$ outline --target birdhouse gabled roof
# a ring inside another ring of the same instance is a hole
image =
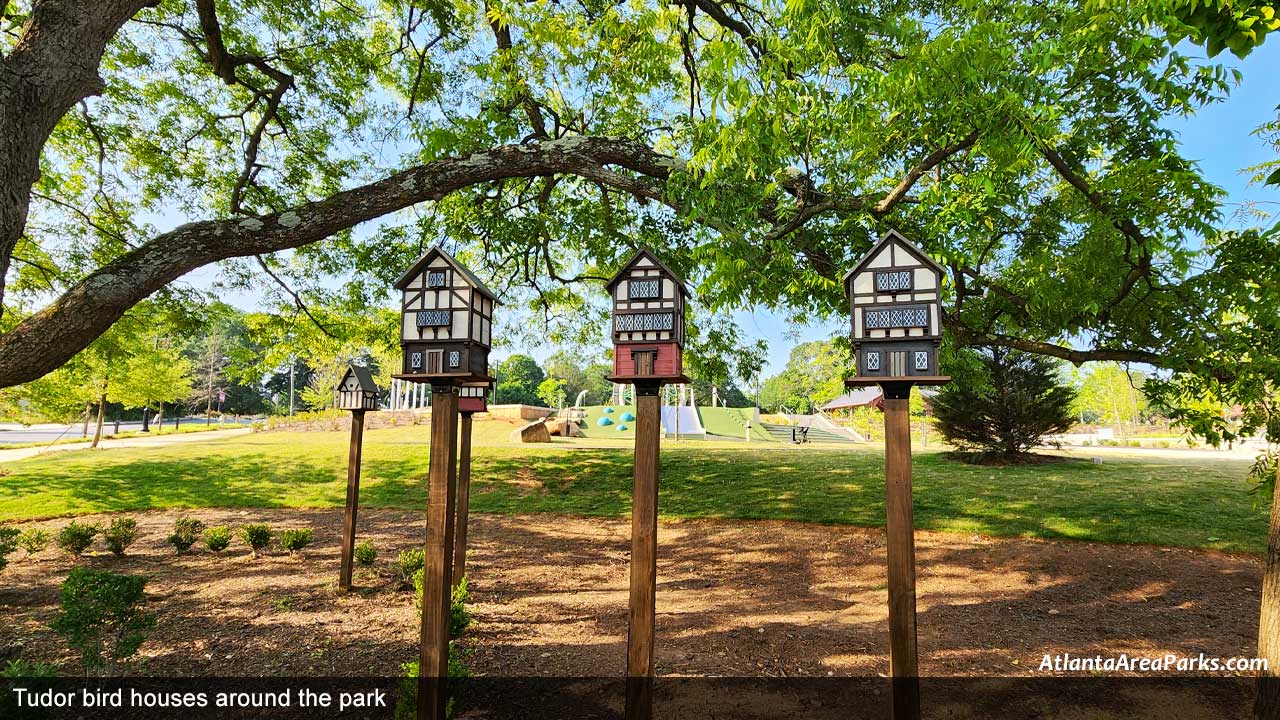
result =
[[[623,266],[606,284],[606,289],[611,291],[642,258],[646,258],[659,268],[671,276],[684,292],[685,296],[691,296],[690,289],[681,276],[664,263],[654,254],[646,248],[639,248]]]
[[[854,268],[845,273],[842,279],[842,285],[847,288],[850,279],[856,274],[866,269],[867,264],[878,255],[881,249],[891,243],[896,242],[921,263],[935,270],[941,275],[945,272],[942,266],[931,258],[915,244],[895,230],[890,229],[863,257]]]
[[[373,392],[377,392],[376,384],[371,374],[367,368],[353,364],[348,367],[347,371],[339,385],[346,380],[347,376],[354,375],[358,383],[363,391]]]
[[[497,303],[496,295],[476,276],[465,266],[459,262],[439,245],[435,245],[424,253],[407,272],[402,275],[395,283],[394,288],[404,290],[412,279],[425,270],[430,263],[438,257],[442,257],[455,271],[459,273],[478,291],[492,301]]]

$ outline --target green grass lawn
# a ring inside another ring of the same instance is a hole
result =
[[[915,457],[915,519],[918,528],[955,532],[1213,548],[1261,553],[1266,547],[1266,510],[1253,507],[1244,478],[1247,462],[1204,458],[1108,458],[1103,464],[1075,461],[1016,468],[977,467],[954,462],[935,452],[920,452]],[[181,445],[63,452],[6,464],[0,480],[0,521],[96,512],[175,507],[341,507],[345,498],[346,432],[272,432]],[[663,443],[660,512],[667,517],[778,519],[870,526],[883,524],[883,457],[879,447],[829,449],[687,441]],[[631,454],[626,444],[600,448],[563,440],[549,446],[511,446],[505,441],[511,425],[477,422],[471,507],[478,512],[557,512],[617,516],[630,512]],[[371,431],[366,434],[361,500],[364,507],[424,508],[428,429],[420,426]]]

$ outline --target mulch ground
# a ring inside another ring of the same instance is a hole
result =
[[[98,546],[81,564],[149,576],[148,604],[159,620],[129,672],[146,675],[398,675],[400,664],[417,656],[417,619],[412,591],[400,587],[393,568],[397,552],[419,544],[425,530],[421,513],[371,509],[360,514],[360,535],[380,551],[374,567],[357,569],[355,593],[336,592],[341,510],[199,510],[137,513],[140,537],[124,558],[113,557]],[[1045,654],[1219,657],[1253,656],[1256,644],[1261,558],[1208,551],[919,533],[917,539],[920,674],[941,677],[1051,676],[1038,668]],[[688,520],[663,522],[659,530],[657,664],[659,676],[872,677],[888,673],[884,535],[876,530],[782,522]],[[470,670],[477,675],[618,677],[625,673],[629,520],[545,515],[473,516],[468,573],[474,622],[463,641]],[[60,663],[73,675],[78,663],[47,625],[57,612],[60,584],[73,563],[52,548],[29,559],[16,552],[0,579],[0,659],[16,657]],[[254,561],[238,540],[220,556],[202,548],[178,556],[163,541],[177,516],[197,517],[207,525],[270,522],[274,528],[311,527],[316,541],[296,558],[276,549]],[[65,519],[26,524],[56,531]]]

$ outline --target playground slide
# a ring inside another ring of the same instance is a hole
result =
[[[664,405],[661,409],[661,422],[665,433],[672,434],[676,433],[677,417],[680,437],[689,436],[705,436],[706,432],[699,419],[696,408],[687,406],[672,407]]]

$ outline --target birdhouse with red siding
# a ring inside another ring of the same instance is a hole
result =
[[[661,382],[685,382],[682,366],[682,349],[685,333],[685,306],[690,293],[683,280],[647,249],[640,249],[606,285],[612,296],[614,367],[613,381],[632,383],[650,380]]]
[[[857,362],[857,377],[850,384],[891,381],[908,381],[918,384],[935,384],[946,379],[938,376],[938,349],[942,335],[940,297],[944,269],[914,244],[896,231],[890,230],[844,278],[843,283],[850,302],[851,336]]]
[[[491,344],[492,323],[496,297],[473,273],[437,245],[427,251],[396,283],[395,287],[402,291],[402,335],[403,361],[401,373],[394,377],[419,382],[447,382],[453,384],[488,382],[488,355]]]
[[[487,412],[487,396],[492,386],[488,383],[482,384],[469,384],[459,386],[458,411],[466,413]]]

